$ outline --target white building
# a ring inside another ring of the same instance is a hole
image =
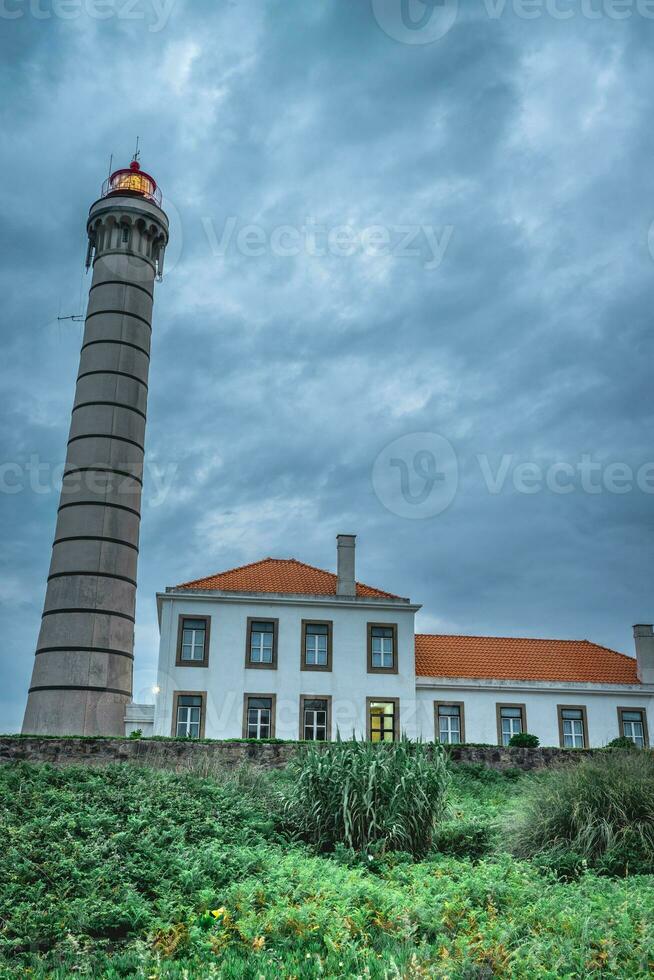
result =
[[[337,735],[391,739],[403,734],[428,740],[506,744],[513,733],[528,731],[538,736],[542,745],[578,747],[601,746],[622,734],[648,746],[648,723],[654,719],[654,635],[651,624],[635,626],[636,659],[587,641],[431,635],[415,634],[414,617],[420,606],[404,598],[355,582],[355,535],[338,535],[338,574],[321,570],[292,559],[271,558],[171,588],[157,596],[161,634],[156,706],[129,704],[126,715],[126,732],[141,728],[144,734],[226,738],[331,739]]]

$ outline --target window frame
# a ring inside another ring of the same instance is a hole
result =
[[[368,622],[366,627],[367,637],[367,672],[378,674],[397,674],[399,657],[398,646],[398,628],[397,623],[385,622]],[[372,665],[372,632],[373,628],[391,629],[393,632],[393,665],[390,667],[377,667]]]
[[[243,698],[242,738],[246,740],[249,738],[248,733],[248,698],[266,698],[271,700],[271,707],[270,734],[267,738],[272,739],[276,738],[276,694],[270,693],[245,692]]]
[[[182,690],[173,692],[173,706],[171,730],[171,736],[175,738],[182,737],[177,735],[177,722],[179,703],[179,697],[198,697],[201,699],[200,712],[200,730],[198,738],[202,740],[205,736],[206,706],[207,696],[205,691],[194,691]]]
[[[320,700],[325,701],[327,706],[326,737],[325,742],[331,741],[332,713],[332,696],[321,694],[300,694],[299,725],[299,739],[304,742],[304,707],[305,701]]]
[[[586,706],[577,704],[557,704],[557,711],[559,738],[559,743],[561,748],[573,748],[569,746],[565,746],[564,741],[563,721],[562,710],[580,710],[582,715],[583,737],[584,744],[580,747],[586,750],[589,746],[589,735]]]
[[[647,712],[645,707],[639,705],[629,706],[617,706],[618,722],[618,728],[619,736],[624,736],[623,721],[623,712],[640,712],[642,721],[644,743],[643,748],[650,748],[649,736],[647,720]]]
[[[246,626],[245,659],[245,665],[246,669],[257,669],[276,670],[278,661],[278,643],[279,619],[263,615],[264,616],[248,616]],[[251,654],[251,642],[252,624],[256,622],[264,622],[273,624],[273,632],[272,659],[271,663],[252,662],[250,658]]]
[[[497,743],[500,748],[508,748],[503,743],[502,720],[501,709],[506,708],[520,709],[521,713],[521,733],[528,733],[526,707],[526,703],[498,702],[496,705]]]
[[[209,652],[211,625],[211,616],[201,615],[195,615],[183,613],[178,615],[178,625],[176,655],[175,666],[190,667],[208,667],[209,659]],[[182,655],[183,633],[183,624],[184,620],[203,620],[205,623],[205,632],[204,655],[203,660],[183,660]]]
[[[400,725],[400,698],[387,696],[366,697],[366,737],[368,741],[372,741],[371,709],[372,703],[394,703],[394,735],[393,742],[399,741],[401,732]]]
[[[301,638],[300,661],[300,669],[303,671],[317,671],[328,672],[332,671],[332,652],[333,644],[332,640],[333,630],[333,620],[322,620],[312,618],[301,620]],[[305,645],[306,633],[306,626],[315,624],[327,626],[327,661],[326,665],[317,665],[307,664],[305,660],[306,649]]]
[[[459,707],[460,734],[460,743],[441,743],[453,745],[465,743],[465,709],[464,702],[456,701],[448,701],[434,700],[434,721],[435,741],[440,741],[439,707]]]

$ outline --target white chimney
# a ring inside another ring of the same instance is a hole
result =
[[[337,534],[337,595],[355,597],[356,593],[355,570],[355,547],[356,535],[346,534]]]
[[[633,626],[633,632],[635,644],[637,663],[637,672],[639,680],[643,683],[650,684],[654,684],[654,632],[651,624],[639,624]]]

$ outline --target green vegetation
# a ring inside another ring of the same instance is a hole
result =
[[[518,747],[535,748],[540,745],[540,741],[537,735],[526,732],[513,734],[509,741],[509,747]]]
[[[375,744],[368,741],[338,741],[326,751],[311,742],[304,746],[290,764],[288,785],[284,798],[284,821],[297,837],[311,844],[319,851],[332,851],[339,843],[355,851],[404,851],[415,857],[423,856],[430,849],[435,828],[443,813],[449,777],[442,747],[413,744],[403,739],[399,742]]]
[[[442,978],[478,980],[495,977],[528,978],[649,977],[654,963],[654,877],[632,874],[618,879],[587,870],[568,882],[532,862],[509,855],[503,829],[507,808],[528,807],[547,780],[515,772],[499,773],[477,766],[453,767],[445,819],[437,825],[432,848],[419,862],[406,853],[375,847],[361,851],[338,844],[328,856],[316,852],[325,842],[293,843],[284,804],[296,793],[297,769],[267,774],[250,768],[206,778],[127,765],[99,769],[18,764],[0,767],[0,977],[146,978],[168,980],[308,977]],[[646,753],[619,753],[624,758],[645,758]],[[573,768],[552,776],[565,782]]]
[[[609,742],[606,746],[607,749],[624,749],[632,751],[638,750],[634,741],[630,738],[626,736],[619,736]]]
[[[513,850],[518,856],[536,859],[565,874],[573,874],[587,866],[607,874],[625,874],[636,871],[654,875],[654,756],[647,751],[604,753],[601,757],[588,759],[566,769],[551,771],[534,780],[524,795],[510,829]]]

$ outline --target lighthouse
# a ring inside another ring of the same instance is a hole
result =
[[[88,241],[87,266],[93,269],[45,601],[22,732],[46,734],[123,735],[125,707],[132,697],[135,607],[154,282],[161,279],[169,225],[156,181],[134,159],[129,167],[114,171],[102,187],[101,197],[91,205],[87,223]]]

